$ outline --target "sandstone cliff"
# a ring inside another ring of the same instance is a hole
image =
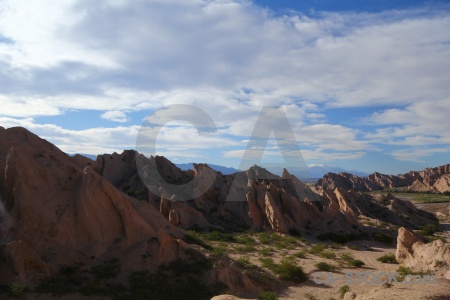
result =
[[[200,164],[194,165],[194,170],[182,171],[168,160],[160,156],[145,158],[137,152],[134,159],[128,150],[121,154],[99,156],[97,160],[97,171],[123,191],[141,200],[143,195],[155,207],[159,208],[162,214],[173,224],[185,229],[194,228],[220,228],[226,230],[242,229],[267,230],[286,233],[293,229],[301,231],[307,230],[340,232],[355,231],[359,224],[355,217],[335,207],[328,207],[329,203],[326,199],[320,196],[284,169],[282,177],[274,175],[262,168],[255,166],[246,171],[228,175],[224,175],[212,169],[207,164]],[[169,187],[159,184],[152,178],[150,169],[158,169],[158,175],[167,180],[169,184],[184,184],[189,183],[183,193],[194,199],[185,201]],[[138,197],[129,191],[138,191]]]
[[[156,209],[146,202],[140,202],[122,193],[94,170],[92,161],[68,156],[53,145],[22,128],[0,129],[0,187],[2,202],[5,208],[0,226],[0,249],[4,262],[0,266],[1,280],[11,282],[15,278],[23,282],[35,282],[55,272],[61,266],[88,261],[90,264],[117,256],[123,263],[131,268],[145,266],[152,269],[161,264],[173,261],[183,256],[183,250],[187,245],[180,240],[184,235],[182,231],[168,222]],[[142,262],[141,256],[146,253],[151,253],[154,260]]]
[[[418,271],[430,271],[435,275],[441,276],[450,279],[450,273],[449,269],[450,263],[450,244],[439,240],[428,243],[424,243],[416,234],[404,228],[400,228],[398,231],[396,258],[399,263]]]
[[[176,202],[171,194],[162,192],[162,201],[155,207],[150,194],[142,183],[135,179],[139,177],[133,164],[136,157],[132,150],[120,155],[100,156],[96,162],[81,156],[69,156],[50,143],[22,128],[0,128],[0,286],[13,282],[18,282],[33,286],[52,276],[58,276],[62,270],[76,266],[84,266],[84,275],[107,262],[117,262],[123,273],[122,283],[131,271],[159,272],[166,270],[174,263],[182,266],[192,264],[192,255],[200,257],[201,265],[209,266],[195,277],[194,283],[198,285],[198,280],[204,280],[204,287],[220,286],[241,295],[256,295],[262,285],[237,267],[231,260],[223,259],[219,265],[210,265],[207,250],[185,242],[188,238],[180,227],[199,226],[209,227],[208,221],[195,209],[185,204]],[[194,174],[180,172],[162,157],[153,160],[160,172],[174,178],[174,182],[179,183],[192,178]],[[177,274],[178,278],[166,278],[169,285],[173,279],[185,283],[184,274]],[[133,195],[132,197],[116,188],[114,184]]]

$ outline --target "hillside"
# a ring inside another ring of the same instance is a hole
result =
[[[0,227],[0,295],[4,286],[26,286],[35,293],[101,295],[119,299],[141,299],[143,295],[164,299],[178,299],[188,291],[193,299],[207,299],[225,289],[239,296],[254,297],[264,290],[280,291],[287,286],[305,281],[313,270],[308,267],[308,274],[293,260],[280,260],[280,265],[257,265],[241,260],[242,253],[256,253],[263,250],[267,242],[277,248],[291,250],[323,240],[336,241],[343,244],[356,240],[393,242],[397,235],[397,229],[402,226],[411,230],[422,228],[427,225],[437,227],[438,221],[434,215],[418,209],[412,204],[389,195],[378,197],[352,190],[338,188],[318,194],[285,169],[280,177],[256,165],[245,171],[225,175],[204,164],[195,164],[193,170],[184,171],[162,156],[146,157],[132,150],[98,156],[95,161],[80,155],[69,156],[47,141],[20,127],[7,129],[0,127],[0,190],[1,194]],[[302,275],[294,278],[281,272],[280,266]],[[234,244],[232,252],[222,242]],[[256,237],[262,245],[253,244]]]

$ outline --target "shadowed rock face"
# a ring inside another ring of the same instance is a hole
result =
[[[68,156],[53,145],[22,128],[0,129],[0,189],[5,210],[3,219],[0,225],[0,251],[5,262],[0,265],[1,281],[11,282],[16,273],[19,280],[25,282],[34,282],[54,272],[61,266],[70,265],[76,262],[86,262],[93,263],[116,257],[131,268],[137,267],[141,268],[143,263],[141,257],[145,253],[151,253],[154,259],[145,266],[151,269],[163,263],[170,262],[182,256],[185,245],[177,239],[184,236],[183,232],[169,223],[156,209],[146,202],[140,202],[122,193],[94,170],[92,161]]]
[[[316,183],[316,188],[322,191],[329,189],[333,190],[338,187],[347,190],[352,189],[362,191],[380,190],[388,188],[395,188],[404,187],[411,191],[422,192],[437,192],[441,193],[450,192],[450,164],[434,168],[427,168],[422,171],[418,172],[413,171],[405,174],[394,176],[381,174],[376,172],[369,176],[365,177],[360,177],[347,173],[342,172],[338,174],[332,173],[327,174]]]
[[[301,230],[334,231],[355,231],[359,224],[355,217],[333,208],[328,207],[329,202],[314,192],[285,169],[282,177],[272,174],[265,169],[255,166],[246,171],[228,175],[224,175],[210,168],[205,164],[196,164],[193,171],[183,171],[179,169],[167,159],[158,156],[145,158],[135,152],[135,157],[140,160],[138,166],[144,168],[158,168],[160,176],[173,184],[184,184],[190,181],[192,189],[184,191],[188,195],[198,195],[187,201],[178,201],[178,195],[167,188],[158,186],[148,172],[141,172],[141,177],[134,175],[138,174],[136,160],[131,158],[130,152],[126,151],[119,155],[114,153],[109,160],[107,155],[101,156],[97,159],[97,171],[107,178],[111,178],[112,183],[125,192],[132,190],[139,191],[139,195],[147,195],[146,198],[154,207],[158,207],[163,215],[173,224],[185,229],[194,228],[219,228],[232,230],[244,228],[258,230],[268,230],[285,233],[292,229]],[[146,184],[152,192],[142,190]],[[210,183],[211,178],[215,179]]]

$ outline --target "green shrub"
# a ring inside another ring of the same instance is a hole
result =
[[[250,260],[248,256],[243,256],[239,258],[238,257],[237,262],[239,262],[242,266],[243,264],[245,266],[250,265]]]
[[[270,256],[272,252],[272,249],[270,248],[264,248],[260,250],[259,253],[260,255],[265,256]]]
[[[294,257],[301,258],[307,258],[306,253],[306,251],[304,250],[300,250],[302,251],[299,251],[293,254]]]
[[[308,249],[308,252],[312,254],[318,255],[326,249],[328,248],[327,245],[319,243],[312,246]]]
[[[435,224],[429,223],[425,225],[421,228],[421,233],[424,235],[432,236],[434,233],[438,231],[438,226]]]
[[[20,283],[12,283],[8,285],[8,291],[10,296],[16,298],[23,298],[27,289],[26,286]]]
[[[262,264],[262,266],[270,270],[274,270],[276,266],[276,265],[273,259],[271,258],[259,258],[259,260]]]
[[[321,252],[319,256],[324,258],[331,259],[336,257],[336,254],[333,252],[328,250],[324,250],[326,251]]]
[[[430,273],[429,272],[415,271],[408,267],[401,266],[395,271],[397,272],[399,276],[397,278],[398,281],[403,281],[406,276],[409,275],[417,275],[421,276],[430,275]]]
[[[377,232],[373,234],[373,238],[377,241],[382,243],[391,244],[393,243],[393,238],[390,236],[386,234],[379,232]]]
[[[348,285],[344,285],[345,286],[341,286],[339,289],[340,298],[343,299],[346,293],[350,291],[350,287]]]
[[[316,268],[317,268],[322,271],[335,271],[337,269],[336,266],[329,264],[325,262],[320,262],[315,264]]]
[[[256,241],[250,236],[244,235],[242,236],[238,236],[236,239],[236,243],[238,243],[246,245],[252,245],[252,246],[256,245]]]
[[[255,252],[257,250],[255,246],[253,245],[238,245],[234,246],[234,249],[239,252]]]
[[[211,251],[212,249],[213,251],[213,247],[204,241],[202,239],[202,235],[192,230],[188,230],[186,235],[184,236],[183,241],[184,241],[189,244],[192,244],[197,245],[203,248]]]
[[[360,267],[364,265],[365,263],[363,261],[355,259],[349,254],[347,253],[343,253],[342,252],[341,257],[349,266],[358,267]]]
[[[276,274],[282,279],[290,281],[296,283],[300,283],[305,282],[308,278],[307,274],[305,273],[301,267],[296,265],[292,260],[287,259],[283,259],[280,264],[276,266],[275,271]]]
[[[232,234],[223,233],[218,231],[214,231],[207,233],[203,234],[204,239],[208,240],[209,241],[219,241],[230,242],[234,242],[236,241]]]
[[[258,300],[277,300],[278,298],[277,294],[275,292],[269,291],[263,291],[259,293]]]
[[[377,259],[377,260],[384,263],[397,264],[398,264],[397,260],[396,259],[395,254],[386,254],[378,258]]]
[[[297,283],[301,283],[307,280],[307,275],[299,265],[298,267],[292,259],[284,259],[278,264],[274,262],[272,258],[260,258],[261,264],[262,262],[263,267],[267,268],[272,271],[282,279],[290,281]]]

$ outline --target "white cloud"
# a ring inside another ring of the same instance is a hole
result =
[[[25,119],[17,119],[0,117],[0,124],[6,128],[19,126],[24,127],[32,132],[56,145],[62,150],[69,153],[99,154],[117,152],[121,153],[125,149],[135,149],[136,145],[136,137],[139,130],[139,126],[102,128],[92,128],[84,130],[73,130],[67,129],[51,124],[36,124],[34,120],[29,118]]]
[[[409,148],[393,151],[393,156],[397,159],[403,161],[421,162],[422,158],[430,156],[437,153],[445,153],[449,152],[449,148]]]
[[[102,118],[124,123],[135,112],[175,104],[191,104],[202,108],[212,117],[218,128],[218,138],[194,140],[199,146],[214,145],[232,147],[234,138],[245,139],[252,133],[262,105],[283,106],[298,141],[311,148],[310,157],[323,158],[332,150],[338,157],[357,157],[375,148],[374,143],[413,146],[423,143],[450,144],[449,112],[450,52],[450,16],[445,12],[429,9],[372,13],[324,13],[307,16],[302,14],[276,15],[247,1],[232,0],[190,1],[181,0],[101,1],[72,0],[56,2],[48,0],[5,0],[0,3],[0,34],[13,42],[0,44],[0,85],[1,116],[28,118],[61,114],[70,109],[103,111]],[[30,119],[21,119],[20,123],[40,132],[69,150],[88,150],[88,134],[104,134],[108,129],[126,139],[119,141],[110,136],[96,140],[95,152],[133,145],[132,136],[137,134],[137,126],[109,128],[91,128],[92,132],[66,129],[59,125],[36,124]],[[374,134],[327,121],[327,108],[373,106],[389,107],[373,115],[368,122],[379,129]],[[161,135],[165,152],[170,143],[174,143],[173,152],[190,145],[183,139],[186,129]],[[277,121],[267,116],[269,127],[277,126]],[[75,142],[65,139],[63,135],[73,138]]]
[[[389,109],[373,114],[369,121],[374,125],[383,126],[374,133],[365,135],[366,138],[370,139],[374,142],[396,145],[415,146],[427,146],[443,144],[450,144],[450,123],[448,117],[450,114],[450,98],[434,101],[423,101],[412,104],[402,109]]]
[[[107,111],[101,115],[101,119],[102,117],[103,119],[117,122],[128,122],[126,113],[120,111]]]

